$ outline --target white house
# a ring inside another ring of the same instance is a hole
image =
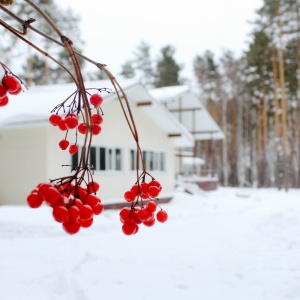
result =
[[[192,147],[179,147],[177,150],[177,172],[187,175],[191,173],[200,174],[200,166],[204,164],[204,161],[200,159],[201,157],[200,149],[198,141],[209,140],[215,140],[224,139],[225,136],[220,128],[201,102],[198,96],[186,85],[163,87],[149,90],[150,94],[158,101],[165,105],[165,106],[176,118],[194,137],[195,143]]]
[[[58,145],[59,141],[65,137],[65,133],[49,124],[48,120],[51,110],[58,104],[64,101],[75,89],[75,84],[62,84],[64,85],[43,86],[33,87],[17,96],[10,96],[10,100],[8,105],[0,109],[0,204],[25,204],[28,193],[40,182],[46,182],[51,179],[69,175],[71,171],[70,167],[61,165],[71,165],[75,158],[66,151],[61,150]],[[144,152],[148,172],[163,184],[163,194],[169,194],[173,192],[175,184],[175,156],[176,148],[192,147],[194,143],[194,138],[189,132],[164,105],[153,98],[144,86],[132,81],[120,82],[125,91],[131,104],[140,139],[140,144]],[[134,141],[126,123],[118,101],[115,94],[107,94],[103,92],[104,102],[101,106],[104,113],[101,134],[93,138],[92,149],[92,159],[95,166],[94,178],[100,185],[99,195],[103,202],[116,198],[121,199],[125,191],[129,189],[136,181],[133,156],[136,150]],[[110,81],[98,81],[85,84],[87,88],[112,88]],[[68,137],[70,142],[75,141],[75,134],[71,132]],[[78,145],[82,143],[83,136],[79,135]]]

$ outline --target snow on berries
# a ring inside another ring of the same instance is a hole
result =
[[[147,227],[151,227],[157,222],[163,223],[168,220],[168,215],[166,211],[160,208],[158,204],[158,197],[162,189],[161,184],[150,175],[148,173],[144,172],[139,178],[136,184],[132,186],[130,190],[126,191],[124,194],[124,198],[127,202],[131,203],[131,207],[126,207],[122,208],[119,214],[122,225],[122,230],[125,235],[131,235],[136,234],[139,230],[139,225],[143,225]],[[149,183],[145,181],[146,174],[152,178]]]
[[[104,207],[99,197],[95,194],[99,188],[99,184],[94,181],[90,181],[84,188],[80,185],[72,184],[72,179],[65,181],[61,178],[50,183],[41,183],[28,195],[27,200],[28,205],[32,208],[39,208],[44,203],[52,208],[52,215],[55,221],[62,224],[62,228],[69,234],[74,234],[79,232],[80,228],[89,228],[93,223],[93,219],[95,215],[99,215],[103,212]]]
[[[9,70],[7,66],[0,62],[0,64],[3,68],[5,72],[5,73],[0,83],[0,107],[2,107],[6,106],[9,102],[9,94],[12,95],[17,95],[22,92],[22,88],[21,81]]]

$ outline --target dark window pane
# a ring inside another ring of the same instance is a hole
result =
[[[99,150],[100,152],[100,170],[106,170],[106,166],[105,168],[106,164],[105,162],[106,160],[106,154],[105,156],[106,152],[105,154],[106,150],[105,152],[106,149],[101,147]]]
[[[114,169],[113,168],[113,163],[112,154],[113,156],[112,152],[113,153],[112,149],[108,149],[108,165],[107,169],[110,170]]]
[[[154,154],[153,151],[151,151],[147,152],[149,153],[149,168],[151,171],[154,170],[154,160],[153,162],[154,158]]]
[[[116,170],[121,170],[121,149],[116,149],[115,152],[116,150],[115,156],[116,156],[115,160],[116,160],[115,162]]]
[[[71,155],[71,166],[72,170],[73,170],[78,167],[78,158],[79,160],[78,152],[73,155]]]
[[[131,170],[135,170],[135,152],[134,150],[130,150],[130,168]]]
[[[94,170],[96,170],[96,147],[91,147],[90,152],[90,165],[94,167]]]

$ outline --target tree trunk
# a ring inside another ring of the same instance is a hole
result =
[[[227,102],[224,96],[222,104],[222,129],[225,136],[224,140],[223,141],[223,145],[222,149],[223,149],[222,153],[223,169],[223,183],[225,187],[228,186],[228,179],[229,177],[228,172],[229,174],[228,165],[227,146]]]
[[[284,185],[285,189],[288,189],[288,180],[289,182],[288,173],[288,147],[287,128],[286,107],[285,84],[285,75],[284,58],[282,46],[282,23],[279,12],[278,13],[279,20],[278,23],[278,27],[279,31],[278,35],[279,41],[279,47],[278,51],[279,61],[279,74],[281,90],[281,113],[282,133],[283,155],[283,159]]]

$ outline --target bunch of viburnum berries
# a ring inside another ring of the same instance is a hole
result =
[[[9,101],[8,94],[15,95],[21,93],[22,89],[21,83],[20,83],[19,79],[12,75],[5,74],[3,77],[1,82],[0,83],[0,107],[6,106],[7,105]]]
[[[103,102],[103,97],[99,94],[92,94],[89,100],[91,105],[96,109],[96,113],[92,114],[92,125],[88,126],[84,119],[83,115],[81,110],[78,110],[76,105],[72,105],[72,102],[69,106],[74,108],[69,111],[64,117],[58,114],[59,110],[63,107],[64,103],[60,104],[61,105],[55,107],[52,112],[57,112],[51,114],[49,118],[50,124],[57,127],[62,131],[66,131],[66,137],[59,142],[59,147],[63,150],[69,149],[68,150],[71,155],[77,154],[78,150],[77,140],[72,144],[70,146],[70,142],[67,138],[69,130],[76,130],[76,138],[77,136],[77,131],[81,134],[86,134],[87,131],[92,133],[92,135],[96,135],[100,134],[101,130],[101,125],[103,121],[102,112],[100,106]],[[83,118],[83,122],[79,122],[80,118]],[[76,94],[75,96],[73,101],[76,101]]]
[[[156,221],[163,223],[168,220],[168,215],[166,211],[160,208],[157,212],[158,205],[157,202],[157,198],[162,189],[161,184],[153,178],[150,182],[146,183],[145,181],[139,182],[139,181],[129,190],[124,193],[124,199],[128,202],[132,203],[131,207],[125,207],[121,209],[120,214],[120,220],[123,224],[122,226],[122,230],[125,235],[132,235],[137,233],[139,229],[139,225],[142,224],[148,227],[150,227],[154,225]]]
[[[81,227],[84,228],[90,227],[93,223],[93,216],[101,214],[104,208],[99,197],[96,196],[96,193],[99,189],[99,183],[92,181],[88,183],[86,188],[84,188],[79,185],[74,185],[70,182],[56,184],[48,183],[41,183],[28,195],[27,200],[28,205],[32,208],[39,208],[44,202],[52,208],[52,214],[56,222],[62,223],[62,226],[65,231],[70,234],[74,234],[78,232]]]
[[[33,208],[39,208],[44,202],[52,208],[52,212],[54,219],[58,222],[62,223],[63,229],[70,234],[74,234],[78,232],[81,227],[86,228],[91,226],[93,222],[93,216],[101,214],[104,208],[99,197],[95,195],[99,189],[99,184],[92,179],[92,174],[93,166],[84,164],[79,166],[72,166],[72,170],[76,172],[74,175],[67,177],[51,180],[51,183],[41,183],[31,192],[27,198],[28,205]],[[96,135],[100,133],[101,129],[100,125],[103,121],[102,117],[103,113],[100,107],[103,101],[102,96],[98,93],[90,94],[86,89],[86,94],[90,96],[88,105],[81,102],[82,95],[78,90],[52,110],[49,119],[50,124],[57,127],[62,131],[66,131],[65,138],[59,142],[59,147],[63,150],[68,149],[69,153],[73,155],[78,152],[77,137],[77,133],[83,134]],[[71,145],[67,138],[69,130],[74,130],[76,134],[76,139],[75,143]],[[97,89],[98,92],[105,90],[111,92],[107,89]],[[97,112],[92,114],[92,106]],[[82,183],[86,183],[86,187],[81,186]],[[63,115],[58,114],[63,110]],[[85,179],[85,174],[87,174],[88,179]]]

